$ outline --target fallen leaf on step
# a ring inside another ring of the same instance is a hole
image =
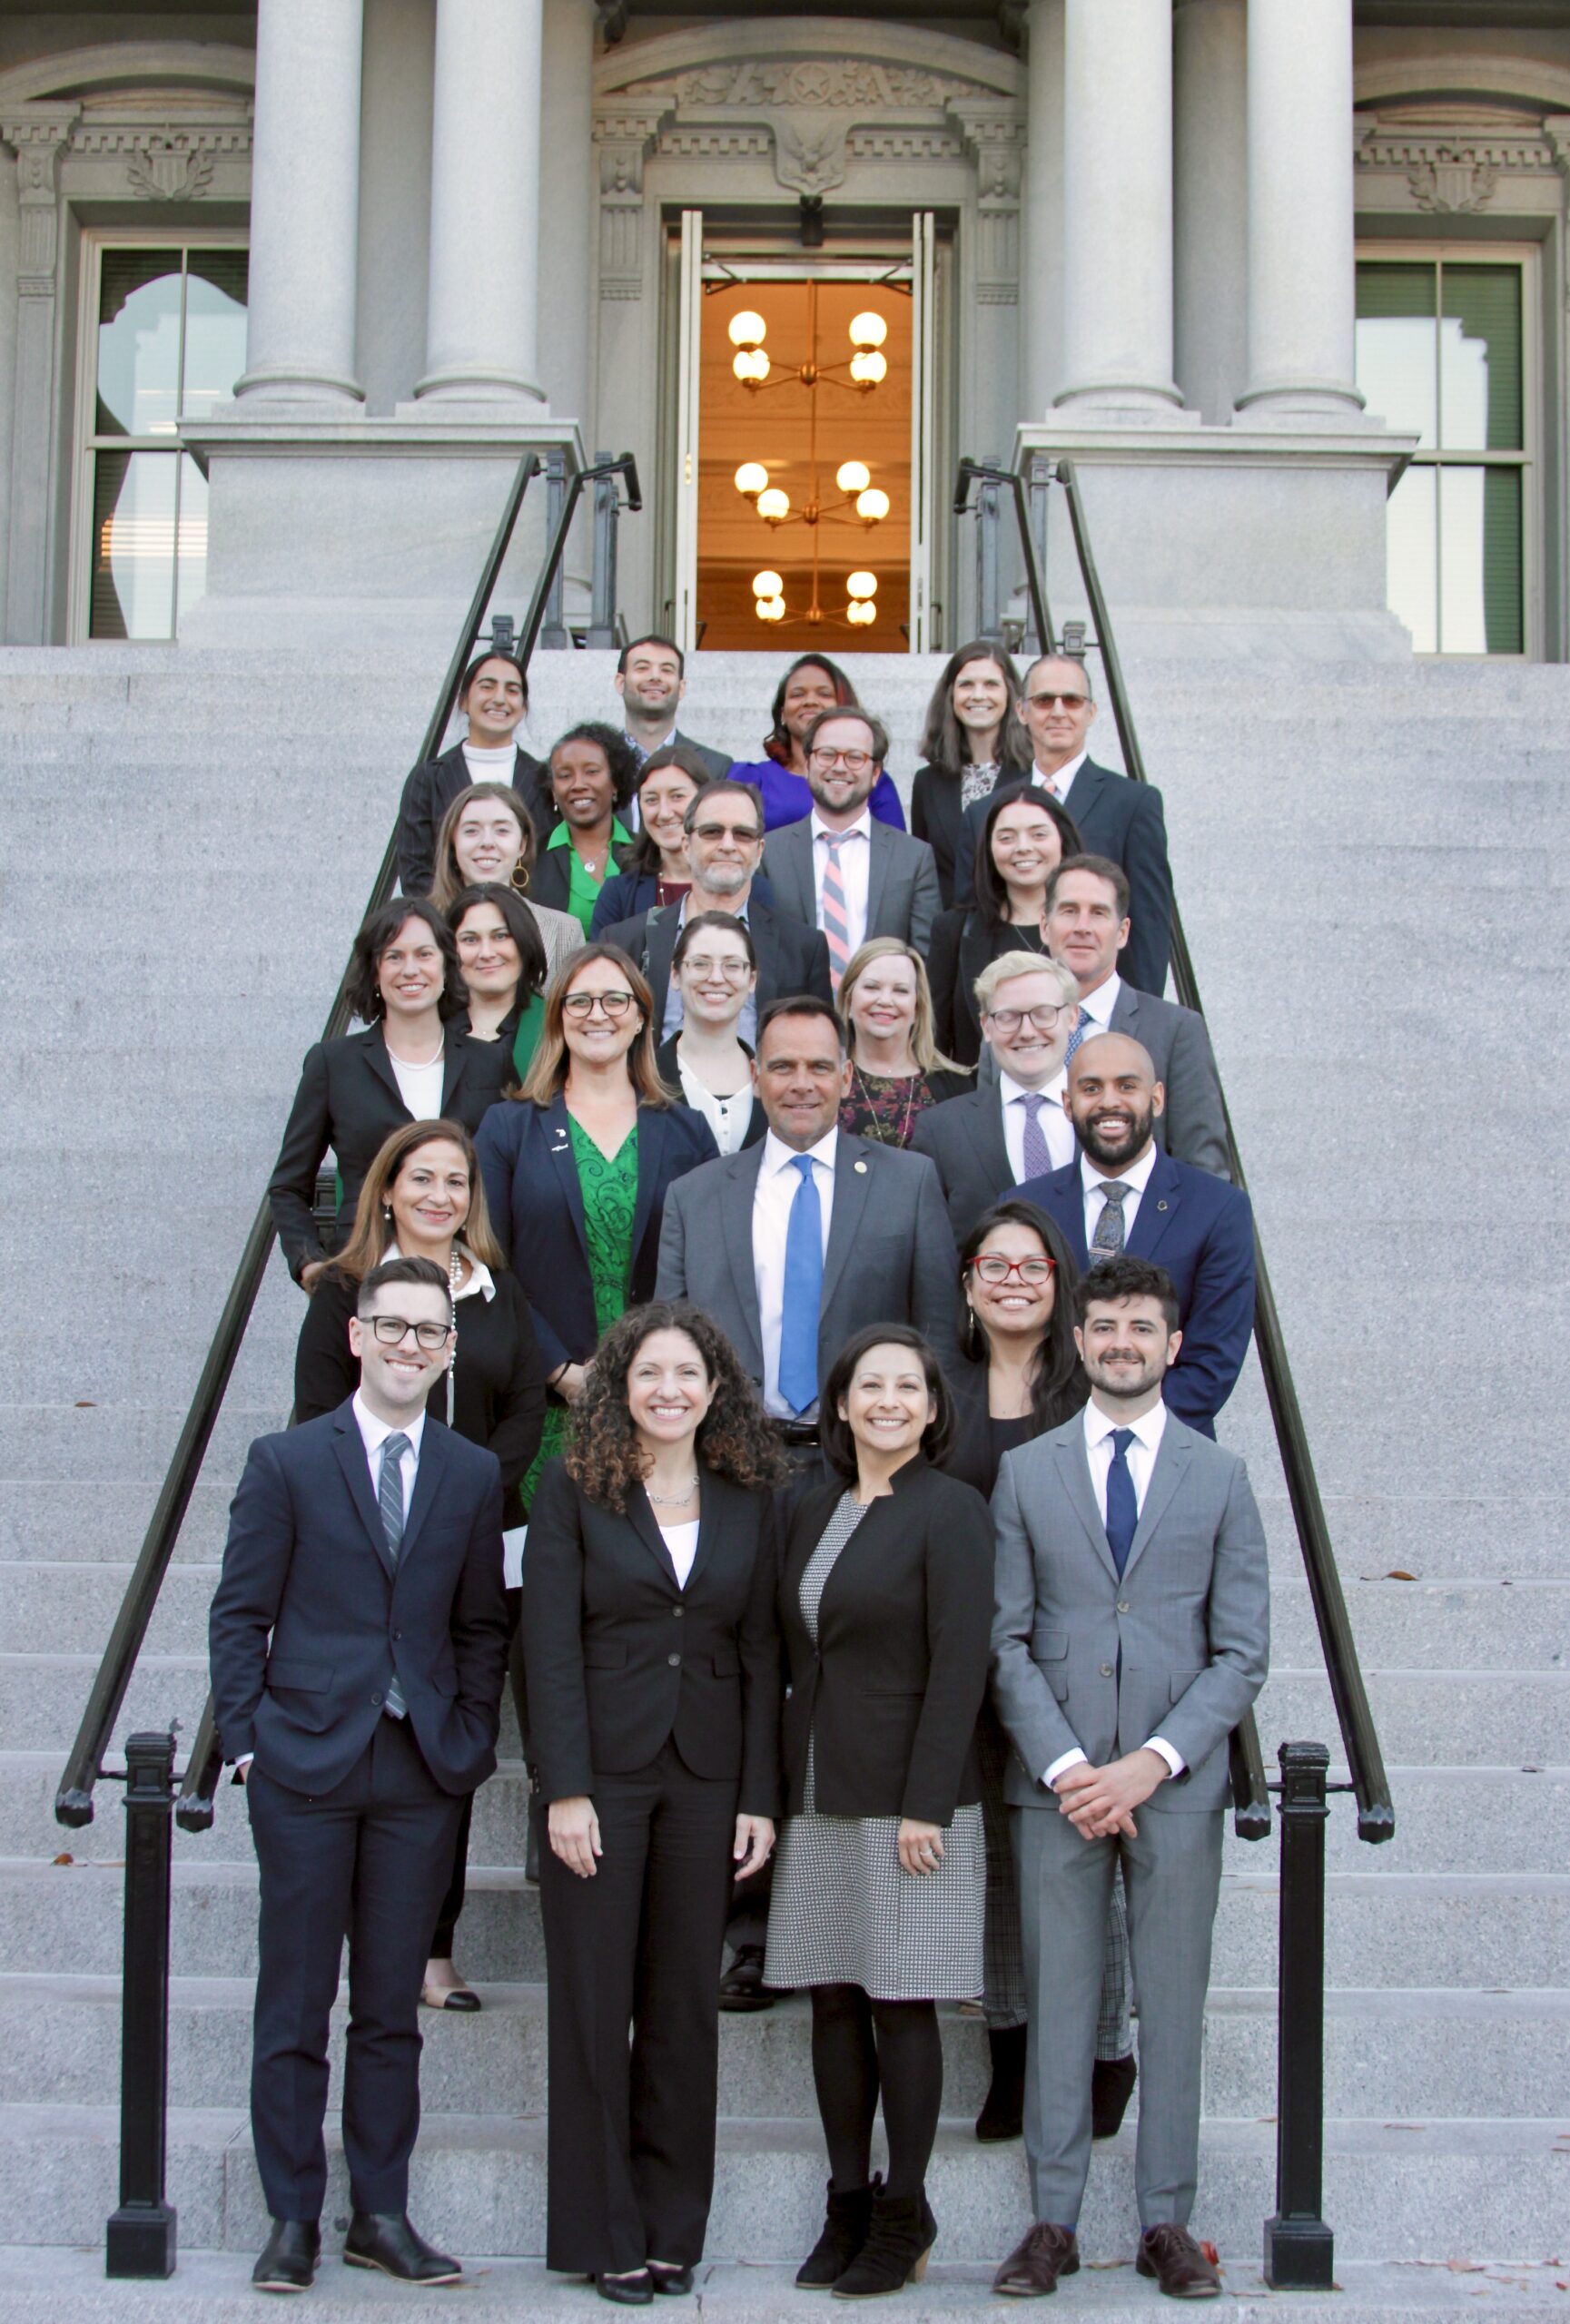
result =
[[[74,1409],[91,1409],[97,1408],[94,1400],[76,1400]]]
[[[52,1860],[54,1866],[72,1866],[75,1861],[73,1855],[68,1852],[62,1852]]]
[[[1207,2240],[1201,2240],[1200,2247],[1203,2255],[1212,2267],[1219,2267],[1219,2257],[1218,2249],[1214,2243]]]
[[[1446,2266],[1449,2271],[1456,2273],[1485,2273],[1484,2264],[1472,2262],[1462,2257],[1452,2256],[1446,2260]]]
[[[1393,1569],[1388,1571],[1384,1578],[1403,1581],[1415,1581],[1417,1577],[1410,1571],[1401,1569]]]

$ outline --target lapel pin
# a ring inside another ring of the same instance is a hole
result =
[[[1157,1208],[1159,1212],[1165,1212],[1169,1207],[1166,1198],[1158,1200]]]
[[[858,1158],[854,1165],[854,1172],[859,1175],[866,1175],[868,1167],[864,1159]]]

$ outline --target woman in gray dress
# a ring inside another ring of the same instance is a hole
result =
[[[923,2190],[942,2102],[943,2061],[935,2001],[971,1998],[982,1990],[985,1853],[975,1732],[988,1671],[994,1548],[991,1515],[979,1492],[940,1470],[953,1433],[952,1403],[931,1347],[906,1325],[867,1326],[847,1343],[831,1371],[821,1403],[823,1453],[842,1482],[817,1487],[796,1504],[782,1561],[777,1609],[790,1685],[782,1719],[787,1811],[771,1905],[765,1981],[772,1987],[811,1989],[814,2077],[831,2166],[825,2227],[795,2280],[849,2299],[892,2291],[922,2276],[938,2230]],[[881,2091],[888,2149],[887,2181],[871,2177],[871,2133]]]

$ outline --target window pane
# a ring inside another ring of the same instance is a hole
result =
[[[97,359],[96,432],[103,434],[174,434],[179,356],[181,278],[179,251],[105,250],[102,254]]]
[[[1441,566],[1442,575],[1441,646],[1447,654],[1518,653],[1523,650],[1523,602],[1521,540],[1521,478],[1519,470],[1447,466],[1440,473]]]
[[[95,456],[93,552],[89,634],[93,638],[165,640],[173,635],[175,494],[178,454],[104,450]]]
[[[1437,406],[1436,344],[1437,268],[1432,264],[1364,263],[1357,271],[1356,376],[1370,413],[1384,418],[1397,432],[1417,434],[1425,448],[1437,444]]]
[[[1445,265],[1442,282],[1441,372],[1442,443],[1446,448],[1466,449],[1517,449],[1523,447],[1522,322],[1522,271],[1515,265]]]
[[[181,464],[177,548],[178,570],[177,606],[180,617],[205,595],[207,559],[208,485],[190,455],[183,455]]]
[[[1436,469],[1414,465],[1408,468],[1387,502],[1387,601],[1391,611],[1410,629],[1416,652],[1430,653],[1437,651]]]
[[[193,251],[188,253],[183,412],[194,418],[209,414],[217,403],[230,397],[245,364],[248,256],[244,251]]]

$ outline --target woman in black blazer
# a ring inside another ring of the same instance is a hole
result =
[[[313,1211],[317,1174],[329,1149],[334,1153],[339,1180],[338,1219],[352,1219],[367,1171],[389,1134],[413,1120],[440,1118],[457,1121],[472,1133],[499,1097],[511,1061],[503,1043],[470,1043],[463,1013],[466,998],[453,932],[432,905],[424,900],[396,899],[373,911],[356,935],[347,984],[350,1005],[370,1029],[315,1044],[308,1053],[268,1190],[273,1218],[291,1275],[311,1292],[329,1260]]]
[[[530,899],[549,908],[572,913],[588,938],[597,902],[607,877],[629,864],[637,842],[622,819],[632,797],[637,767],[637,754],[625,736],[603,722],[586,722],[569,729],[551,749],[548,775],[551,797],[559,818],[541,851],[530,880]]]
[[[603,2297],[627,2305],[688,2290],[703,2250],[713,2182],[717,2102],[717,1981],[732,1878],[757,1870],[772,1849],[778,1778],[779,1650],[774,1627],[774,1487],[784,1465],[755,1393],[721,1332],[689,1304],[656,1303],[634,1309],[607,1333],[588,1378],[567,1460],[548,1464],[534,1497],[523,1571],[523,1620],[548,1985],[548,2267],[593,2276]]]
[[[812,1990],[814,2075],[831,2164],[826,2224],[796,2281],[847,2298],[888,2293],[923,2273],[938,2230],[923,2190],[943,2096],[943,2055],[934,2001],[972,1998],[982,1990],[985,1863],[975,1729],[987,1680],[992,1603],[993,1533],[986,1503],[939,1467],[953,1432],[951,1402],[933,1349],[909,1326],[874,1323],[851,1338],[832,1367],[820,1406],[823,1454],[844,1481],[809,1492],[793,1511],[776,1601],[789,1680],[782,1727],[787,1813],[771,1898],[765,1984]],[[886,2184],[870,2182],[870,2142],[880,2085],[889,2153]]]
[[[989,808],[975,859],[975,901],[940,914],[933,927],[929,960],[935,1035],[940,1047],[966,1067],[977,1064],[981,1050],[981,1026],[973,991],[974,980],[990,961],[1012,950],[1046,951],[1043,919],[1046,883],[1060,862],[1081,848],[1077,828],[1056,799],[1042,789],[1008,791]]]
[[[528,1305],[490,1232],[471,1139],[458,1123],[431,1121],[409,1125],[388,1138],[367,1173],[350,1241],[318,1282],[297,1344],[293,1420],[296,1425],[339,1408],[360,1385],[360,1365],[349,1344],[349,1327],[363,1277],[388,1257],[424,1257],[439,1266],[452,1288],[456,1334],[447,1374],[431,1389],[427,1413],[494,1453],[501,1468],[505,1529],[522,1525],[519,1485],[540,1444],[547,1391]],[[453,1965],[454,1937],[465,1898],[467,1857],[473,1795],[464,1796],[451,1878],[430,1939],[420,1998],[426,2005],[472,2014],[482,2004]],[[516,1616],[516,1589],[508,1593]]]
[[[642,975],[618,949],[598,943],[576,953],[547,994],[545,1025],[523,1088],[492,1108],[475,1140],[493,1230],[531,1305],[554,1399],[547,1417],[543,1452],[548,1459],[566,1437],[567,1408],[576,1401],[600,1336],[627,1308],[653,1295],[666,1190],[673,1179],[717,1154],[708,1126],[684,1106],[673,1103],[654,1065],[653,998]]]
[[[1018,715],[1022,684],[1011,657],[994,642],[981,639],[957,650],[945,665],[931,696],[921,743],[924,762],[914,776],[911,804],[911,831],[933,848],[943,908],[954,905],[955,859],[963,812],[971,804],[990,795],[1000,779],[1028,777],[1032,762],[1032,742]]]
[[[444,813],[459,793],[489,773],[507,780],[536,823],[538,842],[542,847],[555,822],[543,765],[516,744],[515,735],[529,707],[528,683],[521,663],[509,652],[484,652],[470,663],[460,684],[457,706],[467,721],[467,737],[436,758],[418,764],[405,780],[397,835],[400,883],[405,895],[428,894],[436,869],[436,839]]]

